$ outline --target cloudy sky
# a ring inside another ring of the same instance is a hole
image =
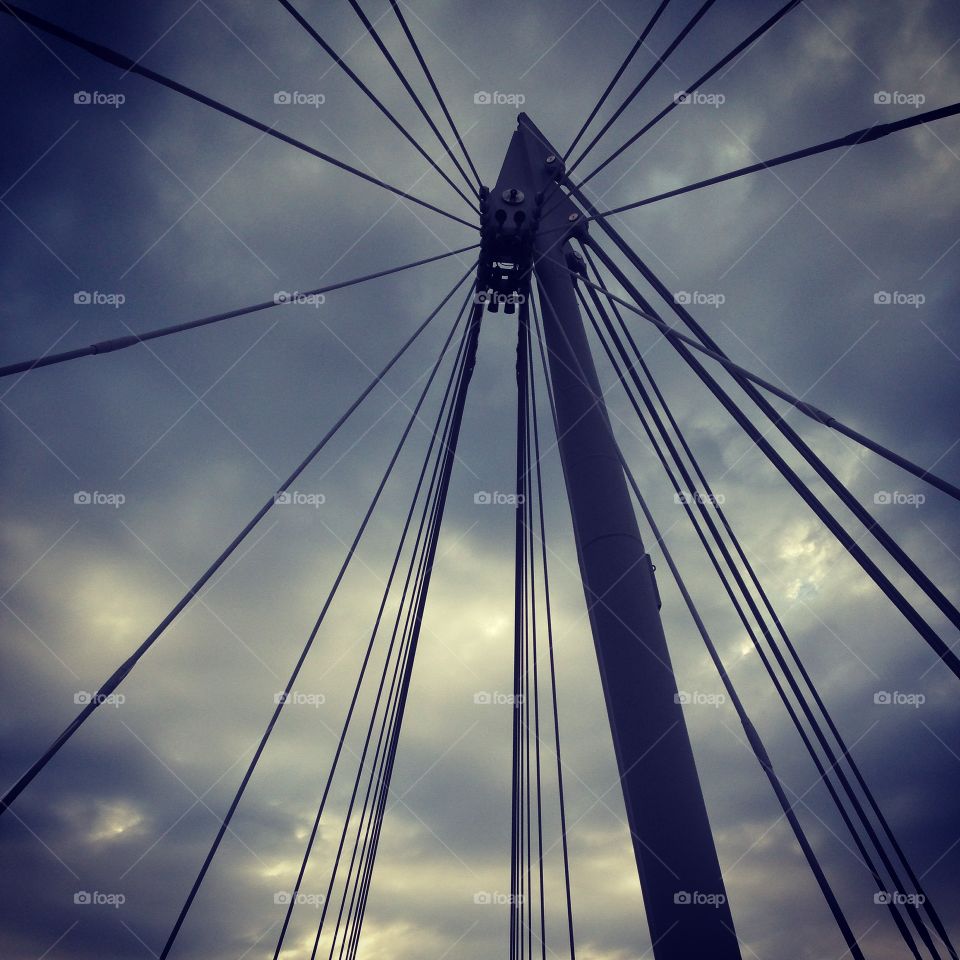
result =
[[[465,255],[329,295],[322,305],[283,306],[110,355],[87,358],[2,381],[2,781],[10,785],[77,712],[76,696],[97,686],[145,637],[473,262]],[[169,91],[1,18],[4,148],[0,154],[2,363],[220,312],[474,243],[475,233]],[[7,958],[148,958],[158,954],[328,591],[454,315],[453,302],[295,485],[321,504],[279,505],[122,685],[123,703],[102,707],[2,819],[1,953]],[[694,314],[732,357],[944,477],[960,478],[957,185],[960,123],[952,119],[622,215],[617,225],[673,291],[705,295]],[[492,956],[507,949],[509,885],[510,707],[476,700],[511,689],[513,511],[473,502],[475,492],[513,489],[515,319],[486,315],[360,952],[368,960]],[[960,711],[955,680],[651,327],[632,327],[785,624],[917,871],[955,936],[960,935]],[[952,0],[806,1],[707,88],[724,102],[680,107],[591,184],[591,200],[606,208],[867,126],[959,99],[960,14]],[[314,699],[286,709],[172,954],[179,958],[269,957],[313,818],[429,433],[417,423],[296,687]],[[274,0],[165,0],[147,5],[86,0],[23,0],[33,10],[463,217],[471,212]],[[493,183],[516,120],[516,101],[564,149],[654,9],[653,0],[537,3],[415,0],[402,5],[485,182]],[[588,960],[639,960],[650,946],[554,449],[544,458],[577,953]],[[840,958],[845,947],[728,703],[697,703],[686,714],[744,957]],[[868,957],[905,955],[877,891],[607,366],[598,362],[616,433]],[[955,501],[792,411],[787,418],[955,603],[960,599],[960,536]],[[720,0],[598,147],[598,161],[776,9],[773,0]],[[447,169],[453,171],[346,1],[299,0],[299,8]],[[709,696],[723,691],[647,527],[642,529],[659,568],[665,628],[681,689]],[[355,772],[360,726],[351,734],[304,889],[324,890]],[[771,438],[949,644],[957,633],[778,437]],[[547,802],[549,955],[566,955],[555,799]],[[625,78],[634,82],[698,7],[692,0],[674,0]],[[386,1],[363,4],[427,103],[429,91]],[[284,956],[308,957],[319,912],[309,902],[297,908]],[[75,904],[78,892],[107,894],[114,903]],[[79,491],[112,495],[112,503],[75,503]],[[77,91],[124,99],[78,105]],[[302,104],[274,103],[277,91],[306,94]]]

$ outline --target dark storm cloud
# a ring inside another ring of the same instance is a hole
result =
[[[323,305],[278,308],[105,357],[85,359],[3,382],[3,778],[11,783],[76,712],[75,695],[95,688],[148,633],[473,261],[468,255],[329,295]],[[463,246],[473,233],[133,75],[128,76],[5,19],[0,25],[5,148],[0,155],[4,362],[219,312]],[[276,509],[121,686],[125,702],[102,708],[2,821],[4,956],[145,958],[160,949],[377,484],[454,312],[451,305],[296,486],[324,504]],[[734,358],[947,478],[958,476],[957,121],[948,121],[631,212],[616,223],[672,290],[724,297],[693,312]],[[367,957],[487,957],[504,948],[508,911],[475,897],[508,892],[510,709],[474,696],[510,689],[513,511],[474,505],[474,492],[513,488],[515,329],[503,314],[486,316],[361,949]],[[958,712],[954,681],[658,336],[638,320],[633,329],[795,643],[903,844],[955,933],[958,922]],[[874,103],[879,91],[924,95],[928,109],[958,99],[957,10],[946,0],[803,5],[708,87],[724,104],[683,106],[589,185],[592,199],[606,208],[906,114],[912,106]],[[296,874],[429,432],[418,424],[296,687],[324,702],[288,706],[175,949],[178,957],[272,956],[280,911],[273,898]],[[146,5],[28,0],[32,9],[452,212],[467,209],[277,4],[179,0]],[[485,180],[493,182],[515,122],[515,106],[474,103],[479,91],[510,96],[563,148],[647,19],[650,3],[433,3],[405,9]],[[580,955],[595,960],[639,958],[649,946],[555,452],[544,461],[574,900]],[[728,702],[686,712],[739,933],[750,956],[840,957],[843,945]],[[871,958],[898,957],[894,930],[830,800],[623,397],[613,388],[607,397],[617,435],[828,874]],[[956,602],[959,542],[955,503],[791,411],[789,421]],[[598,160],[770,14],[774,4],[718,3],[604,141]],[[424,144],[430,136],[347,4],[301,2],[302,9]],[[681,689],[715,695],[723,690],[647,529],[657,562],[665,625]],[[345,813],[363,730],[352,731],[304,889],[322,893]],[[547,815],[551,950],[564,953],[555,800]],[[696,7],[674,3],[626,78],[636,79]],[[387,3],[364,5],[420,90],[427,93]],[[953,632],[866,534],[862,543],[949,641]],[[308,956],[318,912],[298,907],[285,957]],[[78,90],[125,95],[122,107],[74,105]],[[124,495],[120,508],[74,505],[80,490]],[[873,505],[878,491],[927,494],[922,506]],[[879,690],[923,694],[919,708],[874,703]],[[121,307],[74,305],[79,290],[124,296]],[[122,906],[74,904],[78,890],[123,895]],[[318,108],[273,103],[278,90],[324,97]],[[882,291],[924,296],[922,306],[875,304]],[[545,749],[547,794],[555,791],[554,755]]]

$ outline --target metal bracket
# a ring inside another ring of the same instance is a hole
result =
[[[562,159],[525,114],[521,113],[497,181],[492,190],[483,187],[480,194],[481,251],[478,272],[477,299],[495,313],[503,305],[505,313],[512,314],[528,294],[533,261],[535,239],[548,231],[556,237],[555,243],[558,248],[572,235],[583,235],[586,227],[580,212],[557,185],[565,172]]]
[[[658,609],[662,609],[662,601],[655,574],[656,568],[650,555],[645,553],[646,563]]]

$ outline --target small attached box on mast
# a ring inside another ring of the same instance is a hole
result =
[[[491,312],[498,312],[501,303],[506,314],[514,314],[517,304],[524,300],[529,290],[530,269],[532,262],[533,240],[540,217],[543,195],[539,193],[531,200],[515,185],[492,193],[485,187],[481,189],[480,198],[481,224],[481,248],[477,289],[478,301],[486,304]]]
[[[513,314],[518,303],[524,302],[529,293],[534,239],[539,228],[544,202],[544,190],[529,189],[532,183],[545,181],[543,170],[534,178],[520,137],[515,136],[510,145],[494,190],[482,187],[480,193],[480,210],[481,246],[477,290],[478,301],[487,304],[491,312],[497,312],[502,303],[506,314]]]

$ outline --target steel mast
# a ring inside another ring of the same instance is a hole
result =
[[[740,960],[741,956],[659,612],[659,597],[650,556],[645,552],[568,269],[569,238],[586,235],[586,223],[555,184],[563,169],[560,157],[525,114],[521,114],[495,188],[481,197],[481,259],[477,289],[488,292],[492,310],[504,302],[507,312],[528,293],[531,267],[537,279],[557,417],[558,443],[587,604],[655,960]]]

